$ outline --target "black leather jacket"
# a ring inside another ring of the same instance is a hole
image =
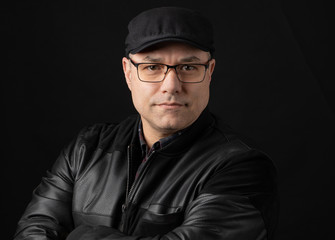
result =
[[[142,168],[138,178],[134,179],[135,173],[141,161],[141,155],[138,137],[139,116],[129,118],[119,124],[98,124],[84,129],[74,141],[65,149],[41,183],[35,190],[32,199],[19,223],[15,239],[35,240],[46,239],[90,240],[95,239],[117,240],[160,239],[223,240],[272,239],[277,219],[276,171],[270,159],[264,154],[247,146],[238,139],[223,125],[219,124],[206,109],[196,122],[177,139],[162,149],[153,153]]]

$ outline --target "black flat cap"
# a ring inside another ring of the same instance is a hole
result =
[[[128,25],[129,32],[126,38],[125,43],[126,48],[125,51],[127,57],[130,53],[134,54],[139,52],[150,46],[161,42],[170,41],[177,41],[187,43],[207,52],[213,54],[214,50],[213,42],[213,27],[209,20],[197,11],[178,7],[162,7],[148,10],[141,13],[131,20]]]

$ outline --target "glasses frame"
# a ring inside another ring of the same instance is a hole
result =
[[[150,62],[144,63],[136,63],[130,58],[128,58],[131,63],[136,67],[137,71],[137,75],[139,80],[143,82],[152,83],[158,83],[164,81],[165,78],[170,68],[174,69],[176,73],[178,80],[183,83],[191,83],[189,84],[196,83],[200,83],[204,81],[208,67],[209,67],[209,63],[211,60],[210,58],[206,64],[194,63],[185,64],[169,65],[162,63],[148,63]],[[167,67],[167,69],[162,80],[156,81],[146,81],[141,79],[139,75],[138,66],[142,64],[156,64],[163,65]],[[179,77],[179,75],[176,69],[179,65],[180,67],[182,65],[195,65],[204,66],[205,68],[205,70],[203,78],[201,81],[191,82],[182,81]]]

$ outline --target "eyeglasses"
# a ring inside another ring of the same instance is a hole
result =
[[[205,64],[199,64],[195,63],[187,64],[170,65],[159,63],[135,63],[129,58],[130,61],[137,69],[138,78],[143,82],[157,83],[163,81],[170,68],[174,69],[177,75],[179,81],[185,83],[199,83],[203,81],[205,77],[206,71],[208,69],[210,60]]]

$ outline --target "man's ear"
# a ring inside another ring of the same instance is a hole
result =
[[[208,67],[209,74],[209,78],[211,81],[211,77],[214,71],[216,61],[214,60],[216,59],[211,59],[210,62],[209,69]]]
[[[122,61],[123,70],[126,82],[129,89],[131,92],[131,64],[128,58],[124,57],[123,56]]]

